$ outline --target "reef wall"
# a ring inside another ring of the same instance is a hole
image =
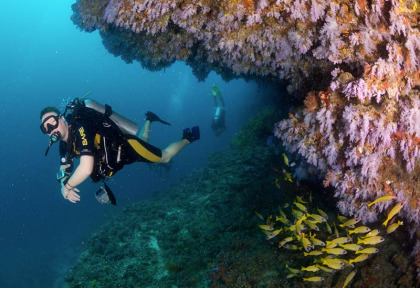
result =
[[[332,186],[339,201],[338,206],[342,213],[362,217],[365,222],[375,221],[389,210],[390,202],[384,202],[368,210],[367,203],[382,195],[394,195],[399,202],[406,201],[401,213],[414,235],[420,224],[419,160],[420,130],[420,37],[419,26],[420,10],[418,1],[410,0],[342,0],[338,1],[314,0],[279,0],[275,1],[229,0],[222,1],[200,0],[143,0],[78,0],[73,6],[74,13],[72,18],[75,24],[85,31],[99,30],[104,44],[110,52],[129,62],[138,61],[146,68],[153,70],[168,66],[177,60],[185,61],[199,79],[204,79],[212,69],[228,79],[232,77],[264,77],[276,80],[288,80],[289,93],[304,100],[305,107],[299,108],[288,118],[276,124],[275,133],[289,150],[303,157],[295,176],[303,178],[301,171],[308,171],[308,167],[316,167],[316,174],[323,176],[325,186]]]

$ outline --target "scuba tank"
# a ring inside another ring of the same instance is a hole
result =
[[[136,136],[136,135],[138,131],[138,125],[134,122],[123,116],[119,114],[114,111],[111,111],[113,112],[109,115],[109,119],[113,121],[120,129],[120,130],[125,134]],[[105,114],[106,112],[105,106],[99,103],[94,100],[87,98],[82,100],[80,100],[84,102],[85,106],[86,107],[94,110],[102,114]]]

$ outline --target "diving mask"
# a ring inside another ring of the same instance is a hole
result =
[[[43,134],[50,134],[53,130],[57,128],[59,124],[59,121],[60,115],[51,115],[45,118],[40,126],[40,128]],[[45,123],[51,118],[52,118],[56,121],[55,122],[49,123]]]

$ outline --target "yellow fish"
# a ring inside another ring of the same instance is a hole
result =
[[[324,252],[315,250],[308,253],[304,252],[304,254],[303,252],[304,256],[318,256],[324,254],[322,253]]]
[[[336,247],[339,245],[336,243],[330,243],[332,242],[326,244],[326,248],[331,249]],[[329,242],[328,240],[327,242]]]
[[[302,225],[302,221],[306,219],[306,215],[304,215],[296,222],[295,226],[296,224],[296,230],[300,237],[301,236],[302,236],[301,230],[302,231],[304,226]]]
[[[271,232],[263,230],[265,233],[267,237],[266,236],[266,240],[269,240],[273,238],[279,234],[283,229],[281,228],[277,230]]]
[[[305,235],[306,234],[302,233],[302,240],[301,238],[302,244],[306,252],[308,252],[312,249],[314,248],[314,247],[310,241]]]
[[[346,278],[342,286],[342,288],[348,287],[347,286],[352,280],[355,276],[357,272],[357,270],[353,270],[353,272],[352,270]]]
[[[312,282],[320,282],[324,280],[324,278],[319,276],[316,276],[308,278],[303,278],[302,277],[303,281]]]
[[[296,231],[296,225],[292,225],[290,226],[285,228],[285,231],[289,231],[294,232]]]
[[[340,215],[338,215],[337,218],[341,224],[342,223],[343,223],[347,221],[349,219],[347,217]]]
[[[376,236],[381,232],[377,229],[375,229],[371,231],[367,234],[366,234],[364,238],[362,238],[362,239],[374,236]]]
[[[317,231],[320,231],[319,227],[317,226],[315,221],[311,221],[306,219],[306,220],[303,221],[308,225],[310,229]]]
[[[292,203],[299,209],[304,212],[307,212],[308,211],[306,207],[302,204],[298,202],[296,202],[296,201]]]
[[[320,270],[316,265],[312,265],[307,267],[302,267],[301,270],[302,271],[316,272]]]
[[[341,261],[331,261],[336,259],[323,259],[325,260],[321,263],[324,265],[328,266],[330,268],[337,270],[342,270],[346,265],[346,263]]]
[[[262,220],[264,220],[263,216],[256,211],[255,212],[259,219],[260,218]]]
[[[287,244],[283,246],[285,248],[291,250],[300,250],[303,248],[296,246],[298,245],[291,244]]]
[[[283,211],[279,205],[279,208],[280,216],[284,218],[287,218],[285,213]]]
[[[289,160],[285,153],[282,154],[284,162],[286,166],[289,166]]]
[[[358,238],[358,240],[357,244],[375,245],[384,241],[385,239],[384,237],[378,236],[371,236],[373,237],[369,237],[362,239]]]
[[[370,207],[375,204],[381,202],[387,202],[397,199],[397,197],[396,196],[392,196],[386,195],[388,196],[385,196],[378,198],[374,201],[368,204],[368,207]]]
[[[304,214],[302,211],[298,210],[292,209],[292,214],[295,218],[300,219]]]
[[[323,218],[328,219],[328,215],[322,210],[318,208],[317,209],[318,212]]]
[[[395,231],[399,226],[403,225],[403,222],[401,221],[396,222],[398,223],[394,223],[389,226],[388,226],[386,230],[387,234],[389,234]]]
[[[405,201],[404,201],[396,204],[392,209],[388,215],[387,219],[382,223],[384,224],[382,225],[387,226],[388,222],[392,219],[392,217],[399,213],[400,209],[401,210],[405,203]]]
[[[347,251],[345,249],[341,248],[322,248],[321,251],[323,251],[329,254],[336,255],[342,255],[347,254]]]
[[[335,224],[335,222],[333,223],[334,229],[334,233],[337,239],[338,237],[339,239],[339,235],[338,230]]]
[[[281,217],[276,216],[276,221],[279,221],[286,225],[291,225],[290,219],[289,221],[287,218]]]
[[[354,254],[374,254],[379,252],[379,249],[378,249],[374,247],[369,247],[362,250],[354,252],[356,253]]]
[[[369,232],[372,230],[369,227],[365,226],[360,226],[354,229],[355,230],[350,230],[348,231],[348,235],[355,234],[360,234]]]
[[[362,262],[369,258],[369,254],[363,254],[353,259],[349,260],[349,262],[350,264],[360,262]]]
[[[286,264],[285,268],[286,266],[286,270],[287,269],[291,272],[295,274],[299,274],[300,272],[300,270],[298,269],[292,268],[287,265],[289,264]]]
[[[326,218],[323,217],[323,216],[316,214],[308,214],[308,217],[310,217],[314,219],[315,220],[322,222],[326,222]]]
[[[353,226],[358,223],[361,219],[362,218],[355,217],[357,218],[353,218],[349,220],[348,219],[345,223],[338,225],[343,228],[345,227],[349,227]]]
[[[329,234],[332,234],[332,230],[330,224],[329,226],[328,222],[326,222],[327,232],[328,230]]]
[[[303,204],[306,204],[307,202],[303,200],[300,196],[296,196],[296,198],[298,201],[299,202]]]
[[[317,264],[316,265],[317,267],[326,272],[330,273],[334,272],[334,269],[331,269],[327,267]]]
[[[309,237],[314,246],[320,246],[324,247],[327,245],[324,242],[314,237],[317,235],[315,233],[312,237],[311,234]]]
[[[363,249],[364,248],[360,245],[356,244],[339,244],[339,246],[347,250],[352,251],[358,251]]]
[[[275,229],[271,226],[269,225],[265,225],[263,224],[258,226],[260,227],[260,228],[267,231],[272,231]]]
[[[352,241],[352,239],[348,237],[339,237],[335,239],[334,238],[331,242],[330,240],[331,243],[342,244],[347,243]],[[327,240],[327,246],[328,244],[329,240],[328,242]]]
[[[291,273],[287,275],[286,278],[287,279],[289,279],[297,276],[299,275],[295,273]]]
[[[279,248],[280,248],[286,244],[294,240],[295,239],[291,236],[289,237],[288,237],[282,240],[279,244]]]
[[[283,180],[287,181],[291,183],[293,183],[293,181],[292,176],[290,172],[287,172],[283,175],[285,175],[283,179]]]

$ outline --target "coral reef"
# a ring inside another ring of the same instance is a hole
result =
[[[390,209],[388,202],[368,208],[366,204],[382,195],[395,195],[399,202],[406,201],[401,213],[406,226],[414,236],[420,225],[420,185],[418,179],[420,168],[418,163],[420,143],[420,33],[419,29],[420,5],[417,0],[357,0],[353,1],[343,0],[235,0],[231,1],[191,0],[182,1],[170,0],[78,0],[73,6],[73,22],[85,31],[99,30],[104,44],[110,52],[121,57],[127,62],[138,61],[145,67],[152,70],[161,69],[180,59],[193,67],[193,74],[203,80],[212,69],[226,78],[255,76],[288,81],[288,91],[304,101],[305,107],[297,109],[286,119],[276,124],[275,133],[290,152],[299,154],[303,160],[296,168],[295,176],[301,178],[315,175],[325,179],[324,183],[334,188],[340,210],[343,214],[361,217],[364,222],[374,222]]]

